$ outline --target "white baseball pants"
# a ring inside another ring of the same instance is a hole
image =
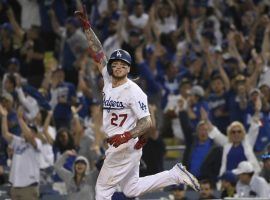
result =
[[[99,175],[96,186],[96,200],[111,200],[112,195],[116,191],[117,185],[121,185],[120,186],[123,192],[127,197],[136,197],[148,192],[164,188],[164,187],[175,184],[179,184],[179,176],[175,170],[164,171],[157,174],[139,178],[139,171],[140,159],[142,154],[142,150],[135,150],[134,146],[137,140],[131,139],[129,142],[121,145],[117,148],[110,146],[106,153],[106,157],[102,168]]]

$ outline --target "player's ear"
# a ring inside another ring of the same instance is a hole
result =
[[[130,71],[130,66],[128,66],[128,74]]]

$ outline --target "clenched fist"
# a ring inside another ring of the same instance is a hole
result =
[[[138,149],[136,150],[140,149],[147,143],[148,139],[143,135],[141,136],[140,136],[138,141],[137,142],[134,146],[134,149]]]
[[[118,147],[120,145],[129,141],[132,137],[131,133],[129,132],[125,132],[122,134],[118,134],[113,136],[106,141],[109,143],[109,144],[115,146],[113,147]]]

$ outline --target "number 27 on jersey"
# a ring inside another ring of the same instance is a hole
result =
[[[127,118],[127,114],[119,114],[119,115],[115,113],[112,113],[111,124],[112,125],[122,127],[125,122]]]

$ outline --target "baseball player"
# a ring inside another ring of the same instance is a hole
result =
[[[147,97],[140,87],[131,80],[127,78],[131,65],[131,57],[128,52],[121,49],[115,50],[107,61],[100,42],[92,29],[84,8],[84,12],[79,11],[75,11],[75,14],[81,22],[89,45],[89,50],[91,55],[98,64],[99,71],[101,72],[104,80],[103,97],[103,124],[109,147],[105,152],[106,157],[97,180],[96,189],[96,200],[110,200],[118,185],[120,186],[124,194],[128,197],[136,197],[148,192],[160,189],[166,186],[170,185],[183,183],[191,186],[194,190],[199,191],[199,184],[196,178],[191,174],[179,163],[174,166],[171,170],[166,171],[153,175],[139,178],[139,166],[142,153],[142,147],[145,143],[144,135],[151,126],[151,120],[148,107]]]

